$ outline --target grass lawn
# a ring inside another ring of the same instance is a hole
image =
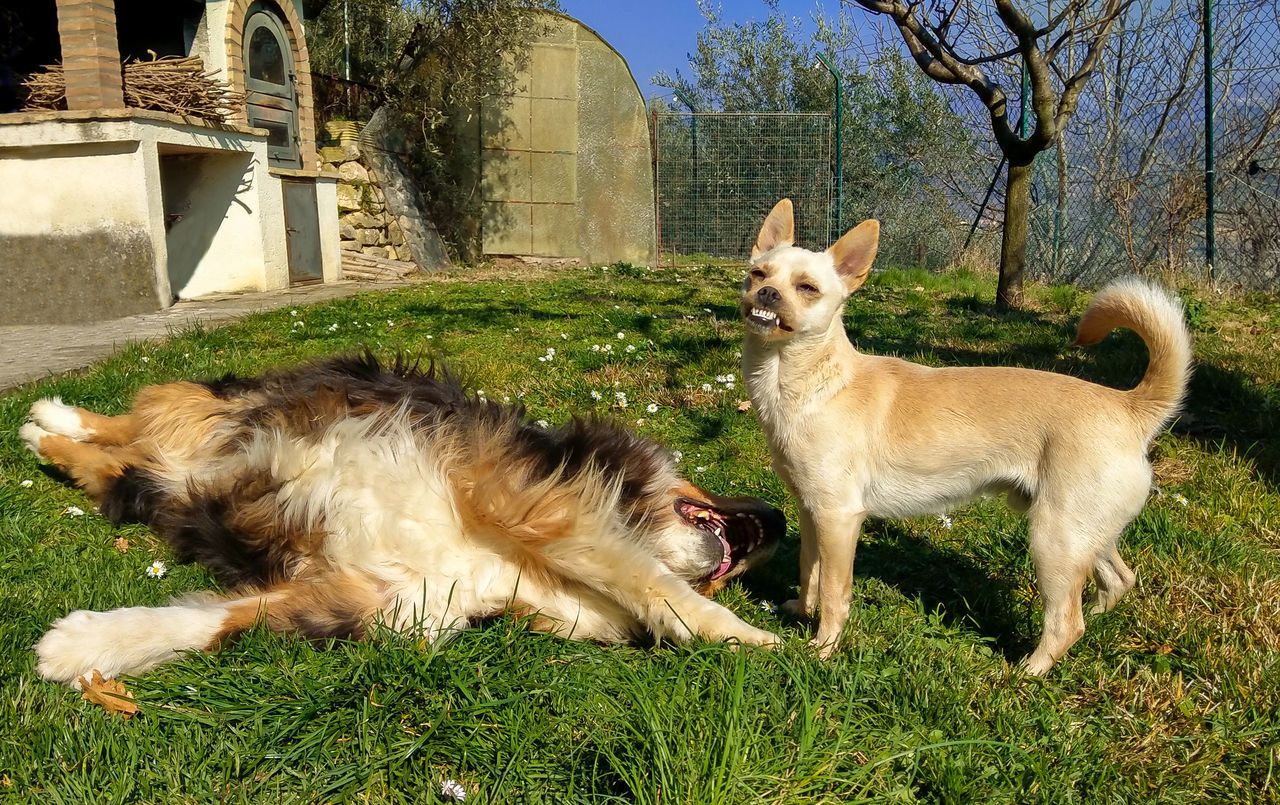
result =
[[[776,615],[773,605],[795,595],[795,509],[772,472],[763,436],[743,401],[735,295],[741,269],[719,267],[656,271],[620,267],[456,273],[399,290],[255,316],[235,325],[126,349],[84,373],[23,387],[0,400],[0,800],[20,802],[434,802],[445,779],[464,785],[468,803],[1049,802],[1277,802],[1280,792],[1280,299],[1195,297],[1190,306],[1199,365],[1186,415],[1152,447],[1160,491],[1126,533],[1121,550],[1139,575],[1138,586],[1110,613],[1089,618],[1087,634],[1043,681],[1011,670],[1038,638],[1040,615],[1023,523],[995,499],[958,509],[947,522],[931,518],[870,524],[858,553],[852,614],[840,653],[823,663],[805,648],[810,625]],[[127,722],[36,676],[31,646],[53,620],[73,609],[144,605],[215,586],[203,569],[176,565],[166,547],[140,525],[113,529],[78,492],[44,473],[15,437],[32,401],[48,394],[103,412],[122,412],[142,384],[256,370],[368,345],[384,356],[399,350],[444,357],[490,398],[521,401],[534,419],[561,420],[576,412],[608,412],[679,451],[686,474],[719,493],[760,495],[786,507],[792,535],[772,564],[722,593],[721,600],[751,622],[785,635],[782,651],[733,651],[719,645],[605,647],[538,636],[518,621],[498,620],[429,650],[394,635],[322,646],[257,630],[217,655],[192,655],[127,683],[142,711]],[[1127,388],[1143,371],[1146,350],[1127,332],[1087,351],[1068,346],[1088,294],[1072,288],[1031,288],[1032,311],[998,316],[992,280],[974,275],[885,272],[852,299],[846,324],[861,349],[940,364],[1012,364],[1052,369]],[[171,563],[170,575],[156,581],[143,571],[157,557]]]

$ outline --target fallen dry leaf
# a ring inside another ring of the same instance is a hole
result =
[[[737,412],[746,412],[751,409],[752,405],[750,400],[740,400],[737,404]]]
[[[92,682],[87,682],[84,676],[78,678],[83,690],[82,698],[100,706],[106,711],[117,713],[127,720],[139,711],[132,696],[121,682],[111,679],[104,680],[100,672],[95,668],[92,673]]]
[[[128,539],[121,537],[116,537],[113,542],[113,546],[118,552],[124,553],[128,551],[130,544]]]

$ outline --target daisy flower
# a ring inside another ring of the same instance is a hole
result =
[[[466,800],[466,791],[463,785],[455,780],[448,779],[442,781],[440,791],[441,796],[450,799],[461,802]]]
[[[167,573],[167,567],[163,561],[159,560],[155,560],[146,568],[145,572],[147,577],[156,579],[163,578]]]

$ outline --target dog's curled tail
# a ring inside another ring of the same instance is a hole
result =
[[[1125,327],[1137,333],[1147,345],[1150,357],[1144,377],[1128,395],[1132,409],[1148,423],[1148,436],[1152,436],[1172,418],[1186,394],[1193,359],[1190,333],[1187,327],[1182,303],[1176,295],[1163,287],[1133,276],[1113,280],[1094,296],[1079,322],[1075,344],[1083,346],[1096,344],[1115,328]]]

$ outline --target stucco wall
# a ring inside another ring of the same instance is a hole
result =
[[[0,295],[0,324],[74,323],[155,310],[167,302],[168,284],[159,283],[153,267],[156,256],[150,227],[149,202],[144,185],[134,177],[144,174],[146,155],[140,142],[33,148],[19,156],[0,150],[0,188],[25,188],[25,192],[0,193],[0,273],[5,289]]]
[[[58,112],[5,115],[0,124],[0,187],[25,187],[27,192],[0,194],[0,271],[14,293],[0,294],[0,324],[79,322],[165,308],[175,296],[192,297],[215,291],[261,290],[289,285],[280,182],[268,173],[265,138],[255,130],[188,125],[175,116],[137,110],[117,112],[75,113]]]
[[[650,142],[644,101],[624,59],[595,33],[568,16],[549,15],[553,30],[532,44],[528,68],[516,76],[513,93],[488,101],[480,111],[481,185],[484,196],[483,247],[486,254],[512,254],[577,259],[590,263],[629,262],[648,265],[654,261],[655,234]]]

